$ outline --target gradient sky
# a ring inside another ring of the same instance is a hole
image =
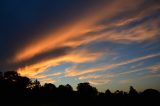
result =
[[[4,72],[10,70],[14,70],[22,75],[33,79],[37,78],[42,84],[51,82],[57,86],[61,84],[70,84],[75,88],[79,82],[88,82],[100,91],[104,91],[107,89],[114,91],[117,89],[127,91],[130,85],[134,86],[137,90],[141,91],[147,88],[152,88],[160,90],[160,11],[160,0],[79,0],[1,0],[0,3],[0,71]]]

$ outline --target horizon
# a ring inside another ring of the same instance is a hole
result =
[[[70,84],[76,91],[77,83],[88,82],[99,90],[97,91],[104,92],[107,88],[113,92],[117,90],[129,91],[129,87],[132,86],[139,92],[145,89],[152,88],[160,91],[160,43],[160,0],[112,0],[114,1],[106,0],[77,0],[79,1],[71,0],[55,0],[51,1],[37,0],[32,1],[32,0],[23,1],[19,0],[15,1],[9,0],[0,1],[1,6],[0,29],[0,72],[5,72],[9,70],[13,70],[17,72],[22,76],[25,76],[32,79],[38,79],[42,84],[47,83],[54,83],[56,86]]]
[[[122,89],[117,89],[114,91],[111,90],[107,88],[103,91],[99,91],[95,86],[93,86],[88,82],[84,82],[78,83],[76,87],[75,88],[73,87],[69,84],[63,85],[59,85],[57,86],[53,83],[47,83],[47,82],[43,84],[41,84],[41,82],[36,79],[31,79],[25,76],[21,76],[20,74],[15,71],[8,71],[6,72],[0,72],[0,82],[1,87],[6,87],[6,88],[9,86],[6,86],[7,84],[12,85],[10,89],[13,89],[14,85],[16,88],[23,89],[27,89],[31,91],[33,90],[34,92],[34,89],[37,90],[37,86],[39,88],[41,93],[43,93],[43,89],[45,88],[49,90],[48,87],[53,90],[54,89],[59,89],[63,86],[65,89],[69,89],[73,92],[79,92],[79,88],[78,88],[81,84],[81,86],[84,85],[89,87],[90,86],[91,88],[96,90],[97,94],[98,95],[102,93],[102,94],[106,94],[106,90],[108,93],[108,91],[113,94],[120,93],[124,92],[124,95],[129,94],[130,96],[130,93],[133,89],[135,92],[133,93],[136,93],[140,95],[143,95],[144,92],[149,91],[154,92],[154,91],[158,93],[159,91],[160,93],[160,90],[155,89],[151,88],[147,88],[142,90],[143,91],[137,91],[135,87],[131,85],[128,87],[128,91],[120,90]],[[17,85],[21,85],[21,80],[25,81],[22,86],[26,86],[27,87],[18,88],[21,87]]]

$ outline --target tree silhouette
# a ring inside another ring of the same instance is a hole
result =
[[[130,89],[129,94],[133,96],[139,95],[138,94],[138,92],[136,91],[137,90],[132,87],[134,86],[130,86]]]
[[[36,79],[32,84],[33,86],[32,87],[36,89],[39,89],[41,86],[40,82]]]
[[[64,85],[59,85],[57,88],[54,84],[50,83],[46,83],[42,86],[40,83],[37,79],[35,80],[27,78],[28,77],[20,76],[17,72],[13,71],[9,71],[4,73],[0,73],[0,97],[1,103],[10,104],[17,104],[25,105],[40,104],[44,104],[48,103],[52,105],[63,105],[61,106],[68,105],[74,105],[72,106],[79,105],[90,105],[95,106],[112,104],[110,105],[137,105],[140,103],[151,105],[156,105],[154,104],[159,103],[160,93],[160,92],[154,89],[147,89],[142,92],[143,93],[138,93],[134,87],[130,85],[130,89],[128,93],[123,91],[118,90],[113,93],[108,89],[107,89],[104,94],[103,92],[99,92],[96,88],[91,86],[88,82],[80,83],[79,83],[77,87],[77,91],[74,91],[71,85],[68,84]]]
[[[152,89],[147,89],[143,91],[142,94],[144,96],[156,96],[160,95],[160,92],[156,90]]]
[[[49,91],[50,92],[55,91],[56,87],[54,84],[50,83],[45,83],[44,86],[42,86],[45,91]]]
[[[58,87],[58,91],[59,95],[68,96],[73,92],[73,88],[68,84],[66,85],[61,85]]]
[[[88,96],[92,97],[97,95],[98,93],[97,89],[96,88],[91,86],[88,82],[84,82],[86,83],[79,83],[77,87],[78,92],[83,96]]]
[[[111,96],[112,94],[110,90],[108,88],[105,92],[105,93],[107,96]]]

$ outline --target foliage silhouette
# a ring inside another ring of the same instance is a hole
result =
[[[134,86],[130,86],[130,89],[129,94],[133,96],[139,95],[138,94],[138,92],[136,91],[137,90],[132,87]]]
[[[108,89],[107,89],[104,94],[103,92],[99,92],[96,88],[91,86],[88,82],[83,83],[79,83],[77,87],[77,91],[74,91],[71,85],[67,84],[68,85],[59,85],[57,88],[54,84],[50,83],[46,83],[43,85],[39,84],[41,83],[36,79],[37,80],[32,80],[26,77],[20,76],[17,72],[13,71],[9,71],[4,73],[0,73],[0,96],[1,104],[17,104],[27,106],[33,104],[47,104],[44,106],[51,105],[56,105],[58,106],[63,105],[61,106],[68,105],[74,105],[72,106],[79,105],[90,105],[95,106],[112,104],[110,105],[138,105],[141,103],[149,105],[155,105],[159,103],[160,93],[159,91],[152,89],[147,89],[142,92],[138,92],[132,87],[134,86],[130,86],[130,89],[128,93],[123,91],[118,90],[113,93]]]
[[[98,92],[96,88],[91,86],[88,82],[84,82],[86,83],[80,83],[78,84],[77,89],[78,93],[85,97],[92,97],[97,95],[98,93]]]

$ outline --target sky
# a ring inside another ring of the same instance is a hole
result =
[[[26,76],[32,79],[38,79],[42,84],[47,83],[53,83],[57,86],[61,85],[70,84],[75,90],[78,83],[88,82],[99,90],[103,92],[107,89],[114,91],[118,89],[121,90],[128,91],[130,85],[134,86],[139,91],[149,88],[160,90],[160,33],[160,0],[79,0],[5,0],[1,0],[0,3],[0,71],[4,72],[13,70],[18,72],[21,76]]]

